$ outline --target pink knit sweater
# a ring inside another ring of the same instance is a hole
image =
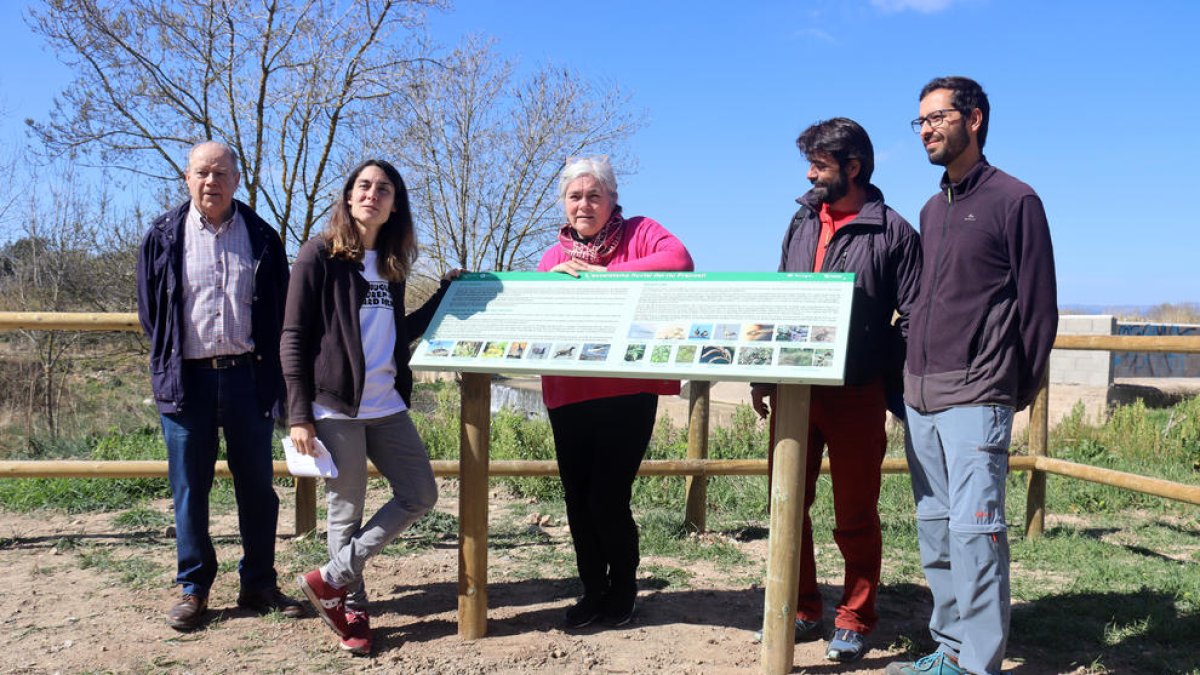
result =
[[[621,242],[607,264],[608,271],[692,271],[694,267],[692,258],[682,243],[663,226],[650,218],[636,216],[624,220],[625,231]],[[542,376],[542,392],[544,404],[550,409],[588,400],[638,393],[650,393],[662,395],[677,395],[680,391],[679,381],[622,378]],[[557,242],[544,253],[537,271],[548,271],[556,265],[568,260],[567,252]]]

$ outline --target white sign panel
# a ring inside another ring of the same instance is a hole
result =
[[[452,283],[423,339],[414,351],[410,366],[423,370],[705,380],[842,384],[854,278],[851,273],[585,273],[578,279],[560,273],[469,273]]]

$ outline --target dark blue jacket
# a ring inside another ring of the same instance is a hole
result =
[[[1021,409],[1031,404],[1046,370],[1058,320],[1055,266],[1049,227],[1042,202],[1031,187],[992,166],[983,158],[957,183],[951,184],[943,174],[942,191],[931,198],[921,212],[921,235],[925,263],[919,299],[914,309],[909,337],[905,384],[905,401],[920,412],[936,412],[959,406],[998,404]]]
[[[899,389],[910,309],[915,305],[922,264],[920,242],[917,233],[903,217],[885,204],[882,191],[869,184],[865,202],[854,220],[837,230],[828,244],[822,272],[854,272],[855,280],[844,381],[848,385],[862,385],[883,378],[891,388]],[[820,230],[819,206],[809,192],[798,199],[801,207],[794,216],[783,241],[779,272],[812,272]]]
[[[148,230],[140,247],[137,268],[138,314],[144,332],[150,342],[151,383],[158,410],[164,414],[182,411],[188,402],[183,380],[182,324],[184,307],[182,286],[184,225],[191,205],[190,200],[157,217]],[[279,345],[288,279],[287,259],[279,234],[243,203],[235,201],[234,205],[246,225],[253,254],[254,281],[251,311],[251,336],[255,346],[255,378],[260,411],[267,416],[278,415],[285,390],[279,360]]]

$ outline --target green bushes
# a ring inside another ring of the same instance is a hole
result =
[[[1086,420],[1082,404],[1077,404],[1070,414],[1050,434],[1050,455],[1071,461],[1184,483],[1200,484],[1200,397],[1193,397],[1167,409],[1148,409],[1140,399],[1133,404],[1115,408],[1108,419],[1097,425]],[[1049,511],[1080,513],[1118,512],[1125,509],[1138,508],[1156,511],[1176,511],[1182,506],[1170,501],[1126,490],[1070,479],[1051,476],[1047,491]]]
[[[118,479],[33,478],[0,480],[0,505],[14,510],[25,511],[43,508],[59,508],[71,513],[106,511],[129,508],[146,499],[171,496],[167,478]],[[90,451],[72,452],[71,456],[84,455],[96,460],[162,460],[166,458],[165,446],[157,428],[146,426],[129,433],[111,431],[91,444],[80,443]],[[58,459],[63,457],[46,457],[46,459]]]
[[[446,382],[419,386],[414,395],[413,419],[432,459],[458,459],[460,402],[458,388]],[[555,458],[552,432],[548,421],[538,418],[527,419],[519,413],[504,409],[491,416],[490,457],[494,460],[551,460]],[[766,483],[761,476],[710,478],[708,488],[709,513],[716,523],[736,526],[761,518],[765,511],[767,499]],[[714,427],[710,440],[710,457],[720,459],[766,458],[767,440],[765,428],[748,406],[740,406],[728,427]],[[684,501],[684,479],[676,476],[640,477],[634,484],[633,503],[636,510],[658,508],[680,512]],[[685,459],[687,452],[687,430],[676,426],[664,416],[657,423],[646,459]],[[494,480],[517,496],[542,501],[562,500],[561,481],[556,477],[502,477]]]
[[[460,399],[458,388],[451,383],[439,382],[440,383],[416,385],[413,395],[413,407],[411,417],[423,442],[432,460],[450,460],[458,458],[460,437],[459,422]]]
[[[555,453],[552,433],[548,420],[535,418],[526,420],[521,414],[505,409],[492,416],[491,433],[491,458],[498,460],[555,460]],[[561,481],[556,477],[505,477],[500,480],[510,491],[519,496],[544,501],[562,500],[563,496]]]
[[[1200,485],[1200,396],[1164,410],[1148,409],[1141,402],[1115,409],[1108,420],[1098,424],[1087,421],[1080,405],[1051,433],[1051,454],[1067,460]],[[145,499],[170,496],[166,479],[8,479],[0,481],[0,505],[13,509],[59,508],[72,512],[127,508]],[[113,429],[98,437],[29,444],[38,459],[87,458],[98,460],[165,459],[165,449],[158,426],[144,425],[126,433]],[[1171,513],[1186,513],[1186,506],[1124,490],[1051,476],[1048,491],[1050,513],[1113,513],[1132,508]],[[417,386],[412,417],[433,459],[457,459],[459,440],[459,389],[451,383]],[[709,479],[707,488],[709,529],[736,529],[765,520],[769,495],[763,476],[722,476]],[[555,452],[549,422],[505,410],[494,415],[491,424],[491,457],[496,460],[552,460]],[[758,459],[767,456],[767,429],[747,406],[740,406],[728,424],[711,429],[709,456],[715,459]],[[659,510],[683,514],[685,480],[679,476],[640,477],[634,484],[634,509],[640,512]],[[885,477],[880,503],[885,529],[905,538],[911,533],[911,497],[906,476]],[[560,502],[563,493],[558,477],[508,477],[493,479],[515,495],[542,502]],[[656,426],[646,459],[678,459],[686,457],[686,431],[663,417]],[[1024,499],[1024,474],[1014,474],[1010,480],[1010,519],[1019,523]],[[813,520],[831,517],[828,476],[819,478]],[[902,435],[891,434],[889,456],[902,456]],[[218,480],[215,499],[228,489]]]

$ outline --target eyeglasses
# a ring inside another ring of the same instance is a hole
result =
[[[924,125],[928,123],[931,129],[938,129],[945,123],[948,113],[957,112],[961,115],[965,114],[955,108],[938,109],[925,116],[914,119],[910,123],[914,133],[920,134]]]

